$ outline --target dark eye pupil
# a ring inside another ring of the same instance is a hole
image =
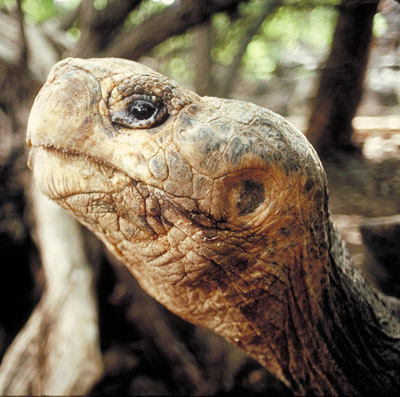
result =
[[[130,111],[137,120],[146,120],[150,118],[155,114],[156,110],[156,108],[151,104],[147,102],[141,101],[139,102],[140,101],[134,103],[131,107]]]

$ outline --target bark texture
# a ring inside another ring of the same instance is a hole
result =
[[[18,336],[4,357],[0,369],[0,395],[85,394],[101,376],[103,368],[99,342],[97,310],[93,286],[93,272],[86,258],[79,227],[61,208],[55,205],[35,189],[34,198],[36,209],[37,232],[46,279],[46,290],[39,304],[35,309],[23,330]]]
[[[160,13],[150,18],[137,27],[123,35],[109,47],[100,52],[99,56],[113,56],[137,60],[142,55],[147,53],[158,44],[171,36],[181,34],[191,27],[195,26],[204,22],[210,18],[213,14],[223,11],[228,12],[234,12],[238,5],[244,0],[200,0],[195,2],[188,0],[182,0]],[[151,31],[151,35],[147,34]]]

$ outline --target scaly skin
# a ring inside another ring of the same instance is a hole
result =
[[[303,135],[281,117],[268,110],[244,102],[199,96],[179,86],[171,80],[139,64],[119,59],[67,59],[56,65],[38,96],[32,109],[28,129],[28,142],[32,147],[32,162],[36,181],[42,191],[72,213],[104,242],[111,252],[124,262],[146,291],[172,311],[186,320],[215,331],[256,359],[297,394],[338,394],[393,393],[399,390],[400,356],[398,302],[382,296],[367,285],[353,264],[329,219],[325,173],[316,154]],[[142,120],[135,120],[137,108],[143,113]],[[155,108],[158,112],[153,119],[151,113]]]

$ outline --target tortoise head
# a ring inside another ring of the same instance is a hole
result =
[[[326,179],[319,160],[306,138],[279,115],[252,104],[238,101],[198,96],[169,79],[135,62],[112,58],[88,60],[67,59],[57,64],[36,99],[29,120],[27,141],[32,148],[32,165],[37,184],[44,193],[72,213],[99,237],[116,256],[125,263],[147,291],[171,310],[192,322],[214,329],[234,341],[234,328],[240,327],[242,333],[254,338],[253,316],[264,316],[268,323],[276,323],[284,314],[279,302],[287,301],[290,288],[290,277],[305,273],[312,278],[322,262],[326,262],[328,246]]]

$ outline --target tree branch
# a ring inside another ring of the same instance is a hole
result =
[[[107,7],[103,10],[96,10],[93,6],[93,0],[86,0],[81,4],[79,16],[80,20],[81,37],[77,44],[69,51],[67,52],[66,56],[94,57],[106,47],[115,37],[121,30],[130,11],[136,8],[143,0],[115,0],[109,1]]]
[[[172,36],[182,34],[189,28],[200,24],[208,19],[215,13],[225,11],[233,13],[239,4],[248,0],[199,0],[196,2],[189,0],[183,0],[175,2],[161,13],[152,16],[139,26],[134,28],[128,32],[112,41],[99,56],[113,56],[132,59],[137,59],[141,56],[147,53],[158,44]]]
[[[21,0],[17,0],[17,12],[19,24],[19,31],[20,29],[19,36],[20,45],[19,47],[20,51],[19,56],[19,62],[20,67],[26,68],[27,67],[28,55],[28,47],[25,32],[24,13],[23,15]]]
[[[372,35],[373,20],[380,0],[342,0],[339,9],[339,14],[336,26],[330,55],[322,72],[314,107],[309,122],[307,136],[321,157],[335,156],[339,152],[351,153],[359,151],[352,141],[352,120],[355,114],[362,96],[362,89]]]
[[[25,326],[16,338],[4,356],[0,371],[0,394],[34,395],[51,394],[86,394],[102,374],[103,367],[99,343],[97,311],[93,288],[93,274],[86,258],[79,226],[66,212],[45,197],[34,188],[34,199],[38,238],[47,285],[44,295]]]

